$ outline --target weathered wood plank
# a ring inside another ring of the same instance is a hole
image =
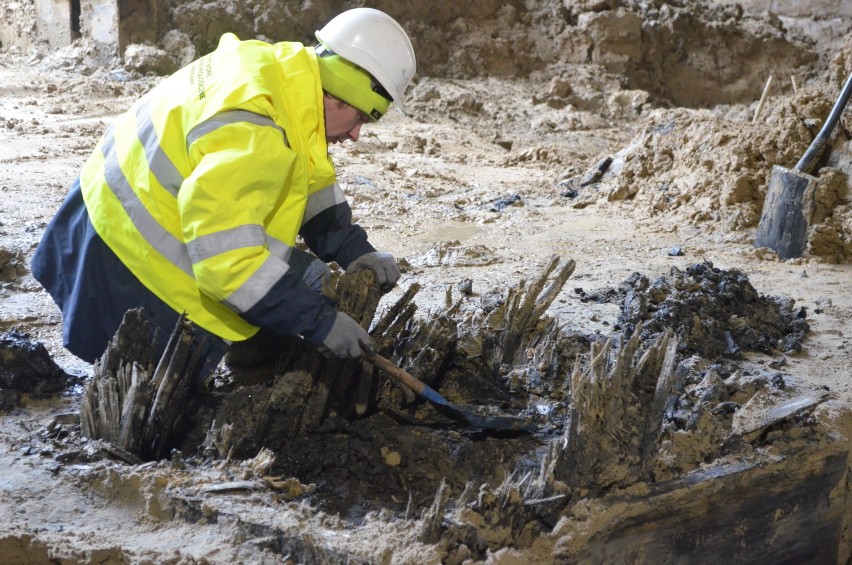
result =
[[[599,515],[607,516],[605,507],[619,508],[611,517],[595,523],[594,530],[582,544],[567,538],[556,544],[556,557],[576,562],[613,563],[746,563],[837,564],[844,509],[848,502],[845,493],[838,496],[832,492],[846,481],[847,453],[842,442],[833,442],[816,451],[811,450],[772,464],[736,463],[699,472],[671,482],[654,485],[649,496],[619,497],[606,500]],[[571,530],[566,522],[565,531]]]
[[[777,252],[779,257],[784,260],[802,256],[807,242],[807,233],[814,205],[816,178],[808,174],[776,165],[773,168],[755,240],[755,247],[767,247]]]

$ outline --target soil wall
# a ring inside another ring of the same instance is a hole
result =
[[[610,72],[624,75],[628,88],[638,88],[678,105],[691,107],[748,101],[754,97],[754,83],[761,84],[771,72],[787,75],[812,62],[816,55],[808,45],[790,43],[778,18],[744,11],[739,5],[649,2],[622,0],[595,2],[555,2],[551,0],[503,2],[484,0],[466,4],[451,2],[418,3],[379,1],[368,3],[395,16],[410,33],[418,56],[418,75],[459,79],[485,76],[526,78],[536,73],[557,74],[565,64],[596,63]],[[172,1],[161,20],[161,31],[167,32],[172,42],[177,35],[203,53],[213,49],[222,33],[232,31],[241,37],[260,37],[272,41],[284,39],[313,42],[313,32],[336,13],[357,3],[238,3],[227,0],[208,1]]]
[[[640,2],[636,0],[538,0],[503,2],[480,0],[464,3],[442,1],[425,3],[379,0],[365,3],[392,14],[410,32],[418,57],[418,76],[452,78],[554,76],[568,65],[592,63],[623,77],[626,88],[646,90],[658,100],[680,106],[699,107],[748,102],[755,97],[755,85],[765,82],[769,74],[788,76],[798,74],[801,83],[813,77],[804,67],[812,68],[815,59],[834,55],[826,39],[843,37],[852,27],[850,3],[837,0],[804,3],[757,0],[750,2]],[[137,55],[136,43],[163,48],[180,66],[215,48],[221,34],[231,31],[243,38],[258,38],[270,41],[293,40],[312,43],[314,31],[342,10],[365,4],[353,1],[333,2],[235,2],[231,0],[171,0],[163,3],[129,2],[118,5],[121,20],[118,49],[124,61]],[[4,0],[0,5],[0,40],[5,46],[46,46],[46,38],[37,39],[34,4]],[[171,72],[171,67],[162,67],[155,72]]]

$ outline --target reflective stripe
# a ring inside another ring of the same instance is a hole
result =
[[[170,193],[176,197],[184,179],[174,164],[162,149],[159,139],[150,117],[150,104],[144,96],[136,107],[137,135],[143,147],[148,164],[151,171],[159,183]]]
[[[114,128],[110,126],[106,133],[102,147],[102,152],[105,159],[104,170],[104,175],[107,185],[119,201],[136,229],[155,250],[172,263],[190,276],[194,278],[188,253],[183,243],[162,227],[157,222],[136,195],[120,167],[115,146]]]
[[[269,292],[274,285],[289,269],[288,265],[271,255],[249,278],[249,279],[222,302],[238,313],[244,313],[252,307]]]
[[[302,226],[319,213],[338,204],[345,203],[346,199],[344,193],[337,183],[333,184],[309,195],[302,222]]]
[[[289,262],[293,248],[282,241],[266,233],[263,227],[258,225],[246,225],[199,237],[187,244],[188,253],[193,264],[225,252],[242,247],[259,246],[266,243],[269,253],[284,262]]]
[[[286,135],[283,129],[276,124],[271,118],[252,112],[244,110],[230,110],[216,114],[193,128],[188,134],[186,140],[187,153],[191,145],[201,137],[223,126],[239,122],[246,122],[261,126],[267,126],[272,127],[278,130],[282,133],[284,144],[289,146]]]
[[[284,262],[289,264],[289,259],[292,253],[293,248],[279,239],[267,234],[266,235],[266,242],[270,253]]]
[[[189,256],[193,264],[234,249],[256,246],[263,246],[265,242],[263,226],[250,224],[228,229],[198,237],[186,244]]]

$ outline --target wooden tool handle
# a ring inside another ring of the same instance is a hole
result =
[[[367,358],[368,361],[378,367],[386,373],[418,394],[422,394],[426,385],[406,371],[380,355],[376,354],[377,355]]]

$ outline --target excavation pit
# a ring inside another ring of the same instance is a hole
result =
[[[380,295],[369,274],[336,277],[328,291],[350,315],[370,326],[381,351],[455,402],[533,418],[537,428],[530,433],[505,433],[460,426],[367,363],[333,361],[299,340],[262,337],[234,348],[208,395],[178,394],[171,399],[184,408],[174,423],[143,416],[137,423],[103,421],[97,408],[82,412],[83,430],[120,428],[107,434],[122,439],[128,426],[140,426],[152,445],[117,445],[118,452],[161,460],[151,471],[170,465],[206,479],[165,481],[168,499],[193,521],[213,511],[229,514],[246,505],[300,502],[312,516],[335,516],[335,527],[359,530],[387,521],[448,558],[468,554],[478,559],[505,546],[528,549],[547,540],[568,559],[600,558],[631,540],[640,540],[630,554],[648,559],[663,547],[672,559],[706,554],[710,537],[719,556],[739,542],[739,554],[837,558],[846,496],[837,494],[845,482],[847,443],[829,433],[817,414],[830,395],[747,355],[749,347],[776,355],[789,334],[801,340],[806,332],[790,303],[759,296],[744,274],[699,263],[651,284],[634,275],[626,283],[622,312],[633,312],[631,334],[584,335],[568,331],[546,312],[573,272],[575,263],[554,258],[539,277],[507,290],[497,307],[485,313],[477,302],[463,297],[425,318],[415,317],[415,286],[375,321]],[[708,338],[685,323],[713,301],[729,302],[751,296],[750,306],[736,321],[739,327],[761,328],[765,340],[741,340],[741,349],[705,358],[697,353]],[[292,532],[249,513],[240,519],[243,527],[264,530],[290,552],[348,555],[334,540],[320,535],[307,545],[293,546]],[[107,382],[121,383],[122,366],[152,366],[147,359],[114,361],[121,351],[111,351],[86,392],[83,406],[100,406]],[[632,308],[635,302],[678,303],[666,319],[655,315],[665,308]],[[182,391],[180,370],[160,378],[159,388]],[[139,390],[156,388],[139,385],[135,392],[118,392],[117,397],[142,399]],[[771,510],[785,519],[767,526],[765,517]],[[725,537],[728,523],[740,523],[737,535]],[[124,325],[145,322],[130,311]],[[800,527],[810,531],[807,544],[795,532]],[[192,357],[172,347],[174,359]],[[660,503],[668,513],[646,510]]]

